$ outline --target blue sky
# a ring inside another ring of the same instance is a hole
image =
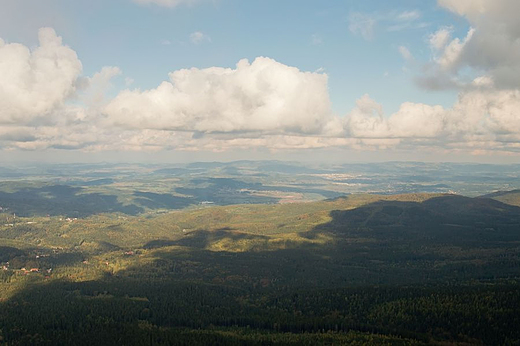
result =
[[[152,153],[158,158],[181,157],[194,153],[200,158],[234,159],[244,156],[285,158],[305,157],[317,151],[320,158],[345,153],[345,158],[452,160],[516,162],[519,149],[518,81],[519,34],[516,22],[509,14],[518,6],[514,0],[365,1],[105,0],[74,1],[60,0],[4,0],[0,6],[0,67],[0,126],[0,152],[6,157],[41,157],[41,153],[60,152],[62,157],[107,158],[114,152],[131,159]],[[35,63],[43,36],[56,43],[47,45],[44,56],[57,61],[52,71]],[[239,72],[236,66],[243,58],[249,61]],[[21,44],[29,53],[17,50]],[[23,61],[25,68],[16,69]],[[47,94],[54,87],[56,94]]]

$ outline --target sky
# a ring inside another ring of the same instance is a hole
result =
[[[520,7],[518,0],[424,0],[366,1],[342,0],[247,0],[1,0],[0,5],[0,159],[4,161],[86,162],[95,161],[177,162],[216,160],[273,159],[308,161],[383,161],[394,160],[517,163],[520,158],[520,22],[516,17]]]

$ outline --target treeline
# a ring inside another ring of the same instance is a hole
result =
[[[10,345],[23,344],[148,344],[189,343],[214,343],[227,344],[252,342],[269,344],[286,335],[284,343],[319,344],[338,338],[336,344],[348,340],[347,334],[354,332],[362,340],[369,335],[391,342],[406,343],[430,343],[434,341],[463,342],[473,344],[512,344],[520,342],[520,286],[517,282],[503,284],[427,287],[381,287],[292,290],[246,290],[232,287],[168,281],[140,281],[113,277],[97,281],[77,283],[59,281],[30,287],[0,305],[0,328],[2,341]]]

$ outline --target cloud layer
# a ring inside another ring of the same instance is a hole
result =
[[[397,112],[388,116],[383,115],[382,106],[366,95],[357,101],[357,106],[345,119],[345,129],[350,137],[361,139],[379,139],[372,143],[377,147],[399,146],[406,147],[421,147],[442,148],[473,151],[484,150],[493,150],[509,152],[520,152],[520,118],[518,114],[520,107],[520,90],[503,90],[494,92],[474,90],[462,93],[453,107],[446,109],[442,107],[410,102],[403,103]]]
[[[471,26],[465,37],[452,37],[452,30],[448,28],[441,28],[430,36],[430,45],[434,53],[434,64],[429,67],[429,73],[418,80],[419,84],[426,88],[437,89],[466,86],[471,86],[472,80],[471,76],[482,75],[489,77],[497,88],[511,89],[520,87],[520,23],[516,15],[520,10],[520,3],[516,0],[438,0],[439,5],[455,13],[466,18]],[[468,68],[472,70],[470,76],[464,75]]]
[[[202,150],[219,151],[243,148],[265,147],[274,150],[345,147],[357,149],[388,149],[458,151],[477,153],[489,152],[515,154],[520,152],[520,25],[511,11],[519,6],[516,1],[498,0],[438,0],[441,6],[467,19],[472,26],[464,37],[454,37],[454,29],[449,27],[434,28],[426,41],[432,53],[432,60],[426,63],[418,81],[426,88],[459,88],[459,99],[451,108],[405,101],[394,114],[385,114],[382,105],[367,95],[362,95],[348,114],[333,114],[328,89],[328,76],[324,73],[304,71],[266,57],[258,57],[254,61],[240,60],[234,68],[213,67],[184,69],[171,72],[168,80],[149,90],[129,89],[118,92],[115,97],[107,97],[113,77],[129,80],[118,67],[105,67],[91,76],[82,76],[82,65],[74,50],[62,43],[62,39],[49,27],[39,31],[39,44],[34,50],[18,43],[7,43],[0,39],[0,149],[43,150],[49,148],[91,151],[122,150],[143,151],[166,150]],[[382,19],[352,15],[350,30],[373,40],[375,23],[386,23],[388,30],[398,30],[411,25],[419,25],[420,13],[416,11],[394,13]],[[157,0],[135,0],[141,2],[173,7],[191,1]],[[404,59],[415,63],[417,59],[404,44],[398,48]],[[206,36],[201,33],[193,38],[200,43]]]
[[[208,133],[252,132],[273,133],[289,133],[293,132],[303,134],[320,133],[331,118],[331,113],[327,87],[327,75],[318,73],[302,72],[296,68],[285,65],[268,58],[259,57],[250,63],[246,60],[239,61],[235,69],[213,67],[205,69],[185,69],[170,73],[170,82],[164,82],[155,89],[143,91],[137,90],[125,90],[107,105],[104,111],[112,125],[130,129],[159,129]]]

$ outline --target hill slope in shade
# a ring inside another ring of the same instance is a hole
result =
[[[500,191],[493,193],[482,196],[484,197],[491,198],[507,204],[518,206],[520,206],[520,190],[514,190],[510,191]]]

